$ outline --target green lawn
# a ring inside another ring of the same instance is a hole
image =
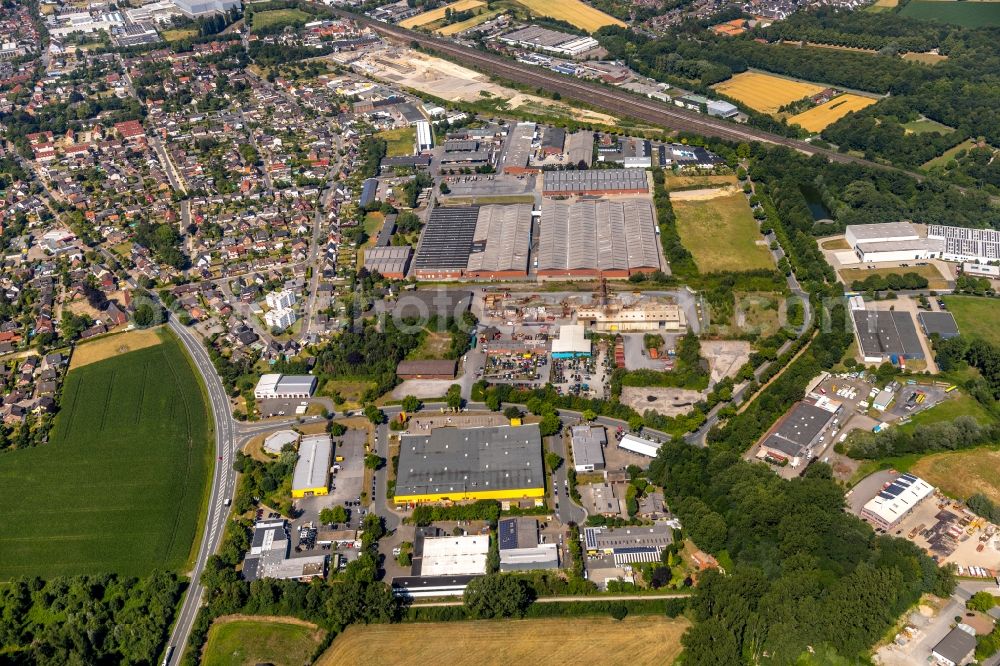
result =
[[[902,124],[908,133],[917,134],[921,134],[935,132],[944,135],[948,134],[953,131],[953,128],[933,120],[925,118],[920,119]]]
[[[699,270],[703,273],[730,271],[744,271],[761,268],[773,268],[774,264],[766,245],[756,243],[763,240],[743,192],[735,192],[724,196],[702,201],[672,201],[682,244],[692,253]]]
[[[414,151],[416,136],[416,131],[415,127],[405,127],[379,132],[378,136],[386,141],[387,145],[387,157],[406,156],[413,155]]]
[[[322,632],[314,627],[302,624],[261,619],[238,619],[218,622],[211,627],[202,656],[201,666],[240,666],[264,663],[270,663],[279,666],[301,666],[308,663],[322,640]]]
[[[935,21],[973,28],[1000,26],[1000,2],[963,2],[943,0],[910,0],[898,14],[903,17]]]
[[[61,407],[48,444],[6,454],[0,467],[0,503],[4,508],[4,519],[0,525],[0,580],[22,575],[53,576],[109,571],[129,575],[145,575],[155,568],[184,571],[195,541],[213,461],[209,425],[202,386],[179,342],[165,335],[164,343],[69,371],[64,387]]]
[[[945,152],[923,164],[921,168],[928,169],[938,166],[945,166],[950,160],[954,158],[956,154],[963,150],[968,150],[975,146],[975,142],[971,139],[968,139],[945,151]],[[934,0],[934,4],[944,4],[945,0]]]
[[[301,25],[314,19],[314,16],[296,8],[287,9],[271,10],[259,12],[254,12],[252,16],[252,29],[261,29],[276,25]]]
[[[951,421],[960,416],[971,416],[981,423],[992,422],[996,418],[985,409],[980,403],[970,396],[962,394],[956,397],[947,399],[937,405],[918,413],[907,423],[900,426],[900,430],[913,430],[916,426],[945,421]]]
[[[960,333],[964,336],[978,337],[986,340],[995,345],[1000,345],[1000,301],[993,299],[982,297],[962,295],[946,295],[942,299],[957,321]]]

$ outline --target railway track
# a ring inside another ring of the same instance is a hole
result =
[[[520,84],[541,87],[551,92],[557,92],[563,97],[583,102],[611,113],[625,114],[636,119],[680,131],[685,131],[732,141],[759,141],[788,147],[809,155],[821,155],[833,162],[857,164],[880,169],[903,172],[920,180],[923,175],[857,157],[814,146],[808,142],[709,117],[697,112],[650,100],[620,89],[610,89],[511,60],[502,56],[483,52],[440,38],[406,29],[339,9],[330,9],[330,11],[369,27],[389,38],[431,49],[490,74],[503,77]]]

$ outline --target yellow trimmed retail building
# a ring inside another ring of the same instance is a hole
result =
[[[537,423],[523,426],[502,426],[467,428],[439,427],[427,433],[402,435],[394,500],[397,505],[411,505],[429,503],[474,501],[484,499],[507,500],[535,499],[545,497],[541,437]]]

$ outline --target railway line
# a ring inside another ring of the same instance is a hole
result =
[[[759,141],[788,147],[809,155],[821,155],[833,162],[857,164],[880,169],[904,172],[913,177],[922,179],[922,175],[857,157],[814,146],[808,142],[717,119],[686,109],[644,98],[621,89],[609,89],[597,84],[582,81],[458,44],[449,40],[402,28],[343,10],[332,9],[333,12],[369,27],[386,37],[408,43],[415,43],[455,59],[460,63],[477,68],[489,74],[503,77],[520,84],[541,87],[551,92],[557,92],[563,97],[586,103],[611,113],[624,114],[636,119],[680,131],[685,131],[732,141]]]

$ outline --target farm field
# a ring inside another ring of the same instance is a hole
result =
[[[995,502],[1000,502],[1000,451],[982,448],[961,451],[933,454],[919,459],[910,466],[908,471],[926,480],[930,484],[940,488],[945,494],[963,500],[976,493],[982,493]]]
[[[842,118],[849,113],[863,109],[876,103],[875,99],[854,94],[847,93],[838,96],[829,101],[788,118],[789,124],[797,124],[811,132],[818,132]]]
[[[716,175],[696,176],[678,175],[668,171],[665,177],[665,184],[668,191],[679,191],[695,189],[699,189],[707,187],[736,186],[738,181],[735,175]]]
[[[61,407],[48,444],[7,454],[0,469],[0,499],[6,514],[0,529],[0,580],[22,575],[47,577],[107,571],[138,577],[157,569],[184,571],[196,542],[208,479],[213,463],[209,423],[201,383],[179,342],[164,332],[162,343],[69,371],[66,378]]]
[[[961,335],[968,337],[978,337],[1000,347],[1000,303],[995,299],[990,299],[983,297],[960,295],[948,295],[942,297],[948,309],[956,319]]]
[[[278,666],[300,666],[309,662],[314,652],[323,640],[323,632],[314,625],[294,618],[233,616],[219,618],[212,624],[202,654],[201,666],[239,666],[268,663]]]
[[[457,1],[400,21],[398,25],[403,28],[409,29],[422,26],[443,19],[449,9],[456,12],[474,9],[485,6],[485,2],[481,0],[457,0]]]
[[[316,666],[338,666],[349,663],[358,666],[408,666],[422,663],[455,666],[495,666],[537,662],[539,655],[551,650],[555,636],[586,636],[588,659],[604,666],[637,666],[669,664],[681,653],[680,636],[688,627],[687,620],[650,616],[646,617],[627,617],[621,621],[605,618],[572,618],[495,621],[482,621],[352,626],[336,638],[330,648],[316,661]],[[393,650],[384,649],[392,644]]]
[[[269,27],[273,25],[286,25],[303,24],[315,18],[314,16],[296,8],[289,9],[281,9],[258,12],[253,13],[251,25],[252,29],[261,29]]]
[[[968,150],[977,145],[973,139],[968,139],[947,150],[938,156],[921,165],[921,168],[928,169],[938,166],[945,166],[955,155],[963,150]]]
[[[929,289],[941,289],[946,287],[946,280],[937,267],[932,264],[924,266],[892,267],[871,269],[855,268],[840,269],[840,274],[846,286],[849,287],[854,280],[863,280],[873,275],[903,274],[913,272],[928,279]]]
[[[1000,2],[962,2],[946,0],[912,0],[899,12],[900,16],[915,19],[923,19],[973,28],[993,26],[1000,26]]]
[[[469,19],[448,25],[438,29],[437,32],[444,36],[451,36],[474,27],[489,20],[503,12],[503,9],[485,10]]]
[[[774,264],[753,217],[745,196],[742,192],[726,192],[720,189],[721,195],[710,199],[672,201],[677,220],[677,228],[683,245],[691,252],[700,271],[705,273],[727,271],[743,271],[761,268],[773,268]]]
[[[565,21],[587,32],[594,32],[604,26],[612,25],[626,27],[625,23],[579,0],[516,0],[518,4],[525,6],[535,14]]]
[[[416,135],[415,127],[404,127],[380,132],[376,135],[385,140],[387,144],[387,157],[408,156],[413,154]]]
[[[824,87],[815,84],[793,80],[758,72],[744,72],[713,86],[714,90],[733,98],[762,113],[772,114],[777,112],[779,108],[787,104],[822,92]]]
[[[153,329],[136,329],[122,333],[103,337],[77,345],[72,353],[70,369],[75,369],[125,353],[158,345],[162,340],[158,331]]]
[[[903,124],[907,134],[921,134],[935,132],[944,135],[953,131],[953,128],[933,120],[925,118],[920,119]]]
[[[902,59],[929,65],[933,65],[948,59],[948,55],[943,55],[932,53],[909,52],[902,55]]]

